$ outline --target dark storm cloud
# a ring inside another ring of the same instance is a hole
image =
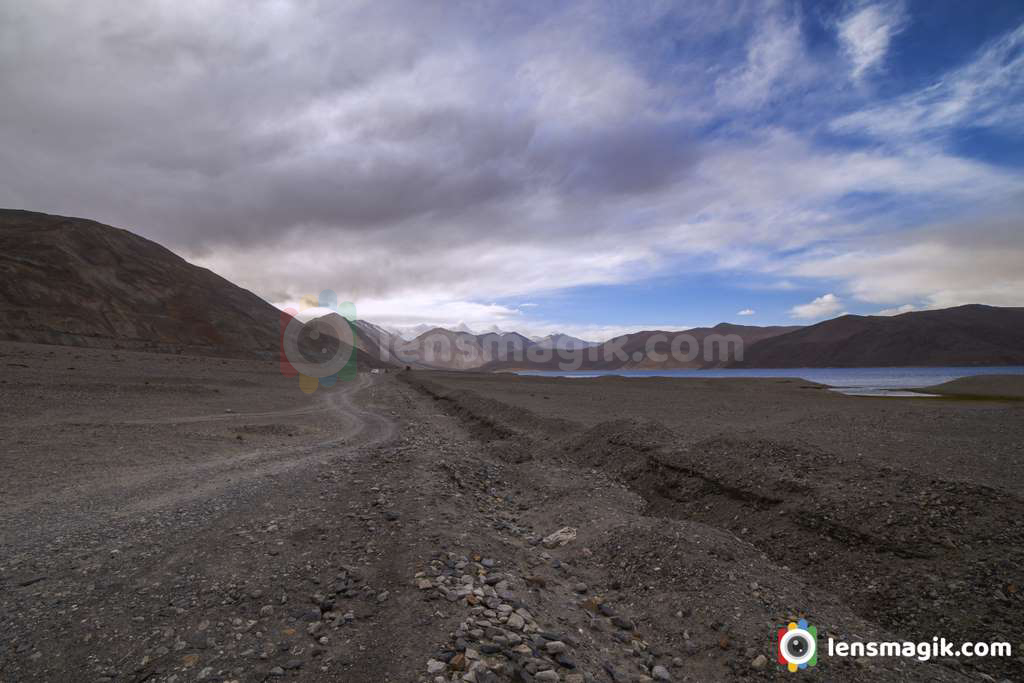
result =
[[[204,248],[225,240],[252,244],[302,225],[342,231],[395,225],[420,218],[443,220],[458,235],[479,229],[476,220],[486,217],[491,230],[509,229],[541,185],[574,194],[639,193],[660,187],[692,158],[660,128],[632,122],[621,128],[623,117],[643,119],[645,102],[612,102],[617,95],[638,95],[648,84],[629,84],[641,91],[608,92],[579,105],[596,111],[549,110],[536,106],[539,99],[557,100],[567,79],[604,77],[584,43],[563,52],[543,46],[544,61],[524,78],[530,57],[516,54],[515,41],[527,46],[572,28],[555,24],[533,34],[541,18],[524,13],[508,19],[472,4],[430,8],[421,3],[258,6],[242,16],[217,3],[174,6],[143,3],[129,7],[97,3],[78,15],[61,11],[60,5],[4,6],[2,17],[9,55],[1,80],[8,102],[1,119],[4,165],[35,171],[6,183],[4,200],[56,210],[85,210],[184,248]],[[39,187],[40,173],[67,194]],[[584,91],[600,91],[602,84],[575,82]],[[504,42],[508,52],[488,49]]]
[[[970,164],[925,146],[835,151],[817,149],[807,136],[765,123],[758,107],[819,87],[831,95],[841,85],[812,83],[827,68],[807,57],[800,23],[787,8],[769,2],[753,10],[727,2],[633,5],[610,3],[513,4],[501,2],[280,2],[245,5],[211,0],[77,3],[0,0],[0,205],[85,216],[128,228],[166,244],[277,301],[326,286],[388,302],[428,291],[423,301],[488,301],[513,294],[643,278],[681,254],[713,254],[723,262],[757,262],[780,243],[791,249],[857,231],[834,203],[848,193],[901,191],[966,200],[1003,192],[1015,179],[982,164]],[[743,135],[698,134],[717,126]]]

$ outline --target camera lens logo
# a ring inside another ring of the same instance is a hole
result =
[[[280,357],[281,374],[289,378],[298,376],[301,390],[307,394],[312,394],[319,386],[332,387],[338,379],[346,380],[356,377],[355,330],[356,313],[354,304],[348,302],[338,303],[336,294],[331,290],[323,290],[317,299],[310,296],[302,297],[299,311],[292,308],[285,309],[281,314]],[[311,308],[327,309],[331,312],[302,323],[297,317],[299,313]]]
[[[780,664],[787,667],[790,672],[795,672],[799,669],[804,669],[815,666],[817,662],[817,630],[815,626],[809,625],[805,619],[801,619],[797,622],[791,622],[785,627],[779,628],[777,632],[777,659]]]

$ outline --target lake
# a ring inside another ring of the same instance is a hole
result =
[[[966,376],[989,374],[1024,374],[1024,366],[997,366],[993,367],[886,367],[864,368],[796,368],[774,369],[713,369],[582,371],[572,372],[550,371],[523,371],[516,374],[534,376],[555,376],[580,378],[612,375],[632,377],[729,378],[800,378],[829,386],[834,390],[849,395],[884,396],[924,396],[920,394],[900,390],[931,386]]]

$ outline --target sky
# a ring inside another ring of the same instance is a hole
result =
[[[72,2],[0,0],[0,206],[93,218],[147,236],[284,308],[328,288],[356,304],[359,317],[390,326],[465,324],[600,339],[637,329],[678,329],[727,321],[749,324],[809,324],[841,314],[887,314],[972,303],[1024,306],[1024,2],[966,2],[544,2],[384,0],[239,3],[202,0]]]

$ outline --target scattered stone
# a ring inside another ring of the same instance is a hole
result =
[[[767,658],[764,654],[760,654],[755,657],[751,663],[751,667],[756,670],[761,670],[765,668],[767,664]]]
[[[525,580],[528,584],[542,588],[546,588],[546,579],[540,576],[534,575],[526,576]]]
[[[671,681],[672,679],[670,674],[666,667],[662,665],[657,665],[652,668],[651,673],[654,679],[658,681]]]
[[[434,674],[438,674],[444,671],[447,667],[446,663],[434,659],[430,659],[427,663],[427,673],[432,675]]]
[[[612,616],[611,619],[612,624],[621,629],[625,630],[630,631],[634,630],[635,626],[632,621],[623,617],[619,616]]]
[[[575,539],[577,535],[577,529],[570,527],[564,527],[547,536],[542,541],[543,546],[550,549],[552,548],[564,546]]]

